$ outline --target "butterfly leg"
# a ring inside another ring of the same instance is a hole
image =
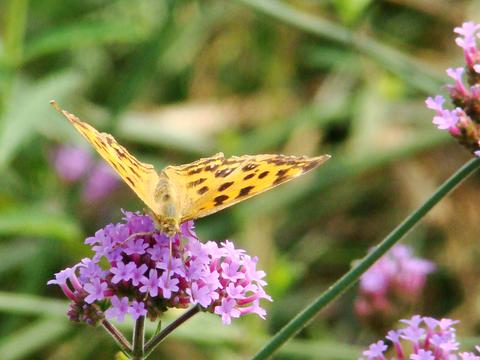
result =
[[[151,236],[155,233],[153,232],[136,232],[138,233],[134,233],[127,237],[126,239],[119,243],[113,246],[113,249],[115,249],[126,244],[129,241],[141,236]]]

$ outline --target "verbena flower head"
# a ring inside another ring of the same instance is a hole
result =
[[[368,349],[362,352],[363,356],[359,360],[456,360],[480,360],[480,356],[470,352],[459,352],[460,345],[456,339],[456,330],[453,326],[459,321],[444,318],[439,320],[429,317],[423,317],[416,315],[411,318],[401,321],[404,325],[402,329],[388,331],[386,338],[387,342],[381,340],[370,345]],[[478,352],[480,347],[476,347]]]
[[[48,283],[59,285],[65,294],[72,302],[68,314],[71,320],[94,325],[105,316],[122,322],[127,315],[135,320],[142,315],[154,320],[169,308],[183,308],[198,304],[203,310],[220,315],[224,324],[230,324],[232,319],[251,313],[265,318],[266,312],[260,305],[260,299],[272,300],[262,288],[266,285],[264,272],[256,269],[258,258],[247,255],[244,250],[236,249],[232,242],[226,241],[219,246],[214,242],[201,243],[196,237],[192,221],[181,225],[181,234],[170,239],[155,229],[152,219],[148,216],[124,211],[124,221],[120,223],[110,224],[95,233],[95,236],[87,238],[85,243],[91,246],[94,253],[93,258],[85,258],[79,263],[56,274]]]
[[[52,161],[56,172],[61,179],[68,182],[75,182],[85,175],[92,165],[93,161],[90,152],[81,147],[65,145],[62,145],[55,150]]]
[[[120,179],[104,161],[98,162],[94,161],[89,151],[81,147],[68,145],[63,145],[55,150],[52,159],[52,164],[56,172],[60,179],[70,184],[78,182],[82,184],[82,189],[81,196],[83,201],[90,204],[95,204],[107,197],[120,183]]]
[[[88,177],[85,182],[82,193],[83,200],[87,203],[95,203],[100,201],[108,196],[120,183],[119,178],[113,171],[110,166],[103,162],[100,162],[93,167]]]
[[[477,45],[477,42],[479,37],[480,25],[473,22],[465,22],[461,27],[457,27],[453,30],[458,36],[455,43],[463,49],[466,63],[464,67],[451,68],[447,69],[447,75],[453,79],[454,84],[446,85],[452,104],[451,108],[444,108],[445,97],[439,95],[427,98],[426,103],[427,107],[436,112],[432,122],[441,130],[446,130],[462,144],[470,150],[475,156],[480,156],[480,50]]]
[[[428,274],[435,270],[435,265],[430,261],[414,256],[412,250],[409,246],[401,244],[397,244],[381,258],[367,271],[361,276],[359,284],[359,293],[355,303],[356,314],[362,317],[385,316],[397,315],[398,310],[417,301],[425,285],[426,279]]]

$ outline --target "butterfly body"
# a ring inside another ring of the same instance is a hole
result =
[[[179,232],[180,224],[186,221],[207,216],[300,176],[322,164],[329,159],[329,154],[313,157],[270,154],[235,156],[227,158],[221,153],[187,164],[176,166],[168,166],[157,173],[152,165],[143,163],[134,157],[109,134],[99,132],[87,123],[83,122],[74,115],[60,109],[56,103],[52,102],[56,109],[66,117],[70,122],[113,168],[148,207],[153,215],[158,228],[168,236],[172,236]]]

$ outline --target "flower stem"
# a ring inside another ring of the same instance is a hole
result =
[[[360,276],[408,232],[442,199],[476,169],[480,167],[480,158],[474,158],[469,161],[439,187],[430,198],[425,201],[418,209],[413,212],[399,225],[379,244],[350,270],[345,274],[315,300],[297,315],[274,336],[257,354],[252,357],[252,360],[259,360],[268,358],[281,346],[288,340],[297,334],[303,328],[327,305],[350,286],[356,282]]]
[[[174,330],[183,323],[192,317],[200,311],[198,304],[187,311],[174,321],[166,327],[159,333],[151,338],[146,344],[144,349],[145,357],[146,359],[154,349]]]
[[[120,347],[122,350],[128,354],[132,354],[132,347],[128,340],[124,337],[122,333],[111,323],[107,320],[105,318],[102,322],[102,325],[104,328],[112,337]]]
[[[133,338],[133,343],[132,360],[142,360],[144,355],[144,332],[145,318],[144,316],[140,316],[136,321],[134,329]]]

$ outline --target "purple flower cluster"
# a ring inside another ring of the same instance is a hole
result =
[[[450,84],[446,86],[455,109],[445,109],[443,105],[445,101],[444,97],[439,95],[427,98],[426,103],[427,107],[435,111],[436,114],[433,119],[433,123],[441,130],[446,130],[463,145],[473,152],[476,156],[480,156],[480,50],[477,46],[477,39],[479,36],[480,25],[473,22],[464,22],[461,27],[456,27],[453,31],[459,35],[456,39],[456,44],[462,48],[464,52],[466,67],[451,68],[447,69],[447,75],[454,80],[454,84]],[[468,87],[464,82],[465,78]]]
[[[413,256],[411,248],[407,245],[399,244],[394,247],[381,258],[367,271],[361,276],[359,284],[359,293],[355,303],[356,313],[362,317],[370,317],[376,315],[382,315],[391,314],[396,309],[400,309],[402,305],[410,305],[417,301],[425,284],[427,275],[435,270],[435,265],[430,261],[417,257]]]
[[[95,324],[104,317],[117,319],[121,322],[128,313],[135,321],[142,315],[154,320],[169,308],[185,308],[191,305],[199,305],[202,310],[217,314],[221,317],[224,324],[230,324],[232,318],[237,318],[245,314],[254,313],[264,319],[266,312],[260,305],[260,299],[272,300],[263,290],[265,272],[256,269],[258,259],[248,256],[245,251],[234,247],[233,243],[226,241],[219,246],[214,242],[201,243],[197,238],[193,229],[193,221],[181,225],[181,234],[170,238],[155,229],[152,219],[148,216],[124,211],[124,222],[108,225],[84,241],[94,250],[94,257],[84,259],[79,263],[56,274],[54,279],[47,283],[59,285],[67,297],[72,300],[69,312],[70,320]],[[108,268],[101,265],[108,263]]]
[[[469,352],[458,352],[460,344],[456,340],[456,329],[452,326],[459,322],[453,320],[444,318],[439,320],[429,317],[423,317],[416,315],[409,319],[400,321],[407,326],[398,330],[392,330],[388,332],[386,338],[392,346],[389,352],[388,347],[382,340],[370,345],[368,350],[363,351],[363,356],[358,360],[402,360],[406,359],[415,360],[480,360],[480,356],[474,354]],[[477,351],[480,351],[480,347],[477,346]]]
[[[85,149],[80,147],[66,145],[62,145],[54,152],[52,162],[58,176],[64,181],[68,183],[75,183],[84,180],[81,198],[87,203],[96,203],[108,196],[119,184],[119,178],[107,164],[103,161],[96,163],[89,152]]]

